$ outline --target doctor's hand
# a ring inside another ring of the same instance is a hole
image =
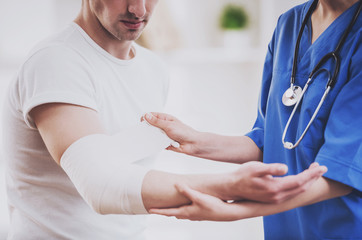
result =
[[[226,180],[212,183],[208,187],[213,190],[206,192],[223,200],[240,200],[245,199],[259,202],[270,203],[281,203],[305,191],[328,170],[327,168],[316,163],[311,164],[308,169],[296,175],[282,176],[287,173],[287,166],[279,163],[266,164],[259,162],[250,162],[243,164],[234,172],[223,174]]]
[[[190,204],[181,206],[176,208],[160,209],[150,209],[148,213],[169,216],[173,216],[179,219],[187,219],[197,221],[205,220],[212,221],[231,221],[260,216],[269,215],[284,210],[283,203],[291,201],[311,187],[325,172],[326,168],[317,164],[319,163],[313,163],[310,168],[297,175],[282,177],[273,177],[271,174],[281,175],[287,171],[286,165],[280,164],[265,164],[258,162],[252,162],[244,164],[235,172],[231,174],[234,179],[227,185],[222,181],[224,191],[216,188],[220,195],[212,194],[211,195],[192,189],[185,184],[176,184],[176,190],[190,200]],[[238,201],[227,201],[227,199],[232,200]]]
[[[168,114],[152,112],[153,113],[147,113],[143,116],[143,120],[146,120],[150,124],[161,129],[166,133],[168,137],[175,141],[181,145],[179,147],[169,146],[166,150],[172,150],[176,152],[192,155],[198,151],[196,143],[199,137],[198,136],[199,132],[190,127],[183,123],[179,120],[171,115]]]
[[[228,203],[216,197],[202,193],[192,189],[186,185],[177,185],[175,186],[179,193],[180,193],[186,197],[191,201],[191,204],[178,207],[179,208],[159,209],[150,209],[149,213],[153,214],[157,214],[167,216],[173,216],[179,219],[187,219],[195,221],[207,220],[212,221],[231,221],[238,220],[243,218],[252,217],[252,211],[242,204],[242,202],[238,203]]]
[[[189,199],[191,203],[176,208],[162,209],[150,209],[149,213],[170,216],[174,216],[180,219],[200,220],[223,221],[231,221],[254,217],[271,215],[289,210],[295,208],[312,204],[337,197],[343,196],[348,194],[353,190],[345,185],[323,177],[319,177],[317,181],[313,182],[307,191],[299,194],[288,200],[281,203],[264,203],[252,201],[223,201],[216,197],[195,190],[184,184],[180,184],[176,185],[177,191]],[[313,168],[318,167],[314,165]]]

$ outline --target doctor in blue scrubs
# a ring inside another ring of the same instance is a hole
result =
[[[172,138],[180,143],[180,148],[169,147],[170,150],[208,159],[238,163],[242,164],[251,161],[261,161],[265,163],[284,163],[289,167],[288,175],[294,175],[300,173],[311,165],[318,163],[327,167],[328,171],[311,186],[302,193],[291,199],[275,199],[274,203],[243,201],[226,202],[214,197],[195,191],[184,185],[178,185],[178,190],[191,200],[192,204],[171,209],[152,209],[152,213],[194,220],[206,220],[229,221],[258,216],[264,216],[265,239],[362,239],[362,45],[362,31],[361,0],[311,0],[303,4],[295,7],[280,16],[272,39],[269,45],[265,62],[257,118],[253,129],[244,136],[225,136],[209,133],[199,132],[187,126],[172,116],[160,113],[146,114],[146,120],[153,125],[160,127]]]

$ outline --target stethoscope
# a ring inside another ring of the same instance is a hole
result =
[[[306,83],[303,89],[295,84],[294,86],[295,80],[296,70],[299,47],[300,42],[304,28],[312,13],[315,9],[318,3],[318,0],[314,0],[307,13],[303,21],[300,29],[298,35],[294,54],[292,72],[290,83],[290,87],[286,90],[282,97],[282,103],[286,106],[291,106],[295,105],[285,127],[282,137],[282,143],[286,149],[292,149],[298,146],[304,137],[309,128],[313,122],[315,118],[326,98],[331,89],[335,84],[339,72],[340,66],[340,61],[339,52],[341,48],[359,15],[361,8],[361,0],[359,2],[359,6],[347,28],[339,41],[335,50],[326,54],[318,63],[314,68],[310,74]],[[314,78],[322,72],[326,72],[328,76],[328,81],[324,93],[309,122],[301,135],[295,144],[284,140],[289,127],[291,121],[306,91]],[[326,69],[320,67],[330,59],[333,59],[335,64],[334,72],[331,78],[330,72]]]

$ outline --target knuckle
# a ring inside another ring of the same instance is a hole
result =
[[[267,189],[268,193],[272,195],[273,197],[277,195],[280,191],[280,187],[277,185],[269,185]]]
[[[258,175],[260,171],[259,169],[253,168],[249,168],[249,171],[248,171],[250,175],[255,176],[253,175]]]
[[[305,192],[306,191],[308,187],[305,185],[304,185],[300,187],[301,192]]]
[[[194,203],[199,205],[203,205],[203,203],[200,197],[198,196],[194,196],[192,200],[193,200]]]
[[[299,188],[303,187],[304,183],[305,182],[301,179],[297,179],[295,182],[296,187]]]
[[[275,196],[273,200],[273,203],[278,204],[283,202],[283,198],[282,197],[278,195],[279,196]]]
[[[276,193],[270,197],[270,202],[276,204],[278,204],[282,202],[283,200],[283,196],[282,194],[278,194]]]
[[[270,186],[267,192],[269,196],[269,200],[274,203],[279,203],[281,200],[283,195],[279,187],[277,186],[272,186],[271,188]]]

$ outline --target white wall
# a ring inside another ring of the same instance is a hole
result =
[[[251,15],[252,36],[253,42],[252,46],[241,48],[237,52],[221,48],[222,35],[218,27],[218,19],[220,8],[228,0],[161,0],[168,4],[173,21],[183,41],[182,48],[171,52],[163,53],[163,57],[170,67],[171,81],[170,95],[167,110],[195,128],[204,131],[210,131],[222,134],[235,135],[242,134],[249,130],[255,118],[257,99],[265,50],[279,14],[302,0],[256,0],[252,1],[242,0],[230,0],[245,4]],[[79,8],[81,0],[0,0],[0,107],[6,86],[22,60],[33,45],[39,40],[62,27],[74,18]],[[170,239],[176,240],[217,239],[225,238],[229,240],[238,239],[263,239],[262,222],[260,218],[239,221],[231,223],[220,223],[183,221],[157,216],[151,216],[149,223],[150,227],[148,233],[151,239],[163,240]],[[235,169],[235,165],[212,162],[164,151],[161,156],[155,168],[178,173],[217,172]],[[3,162],[0,154],[0,239],[5,238],[6,229],[8,224],[4,185]]]

